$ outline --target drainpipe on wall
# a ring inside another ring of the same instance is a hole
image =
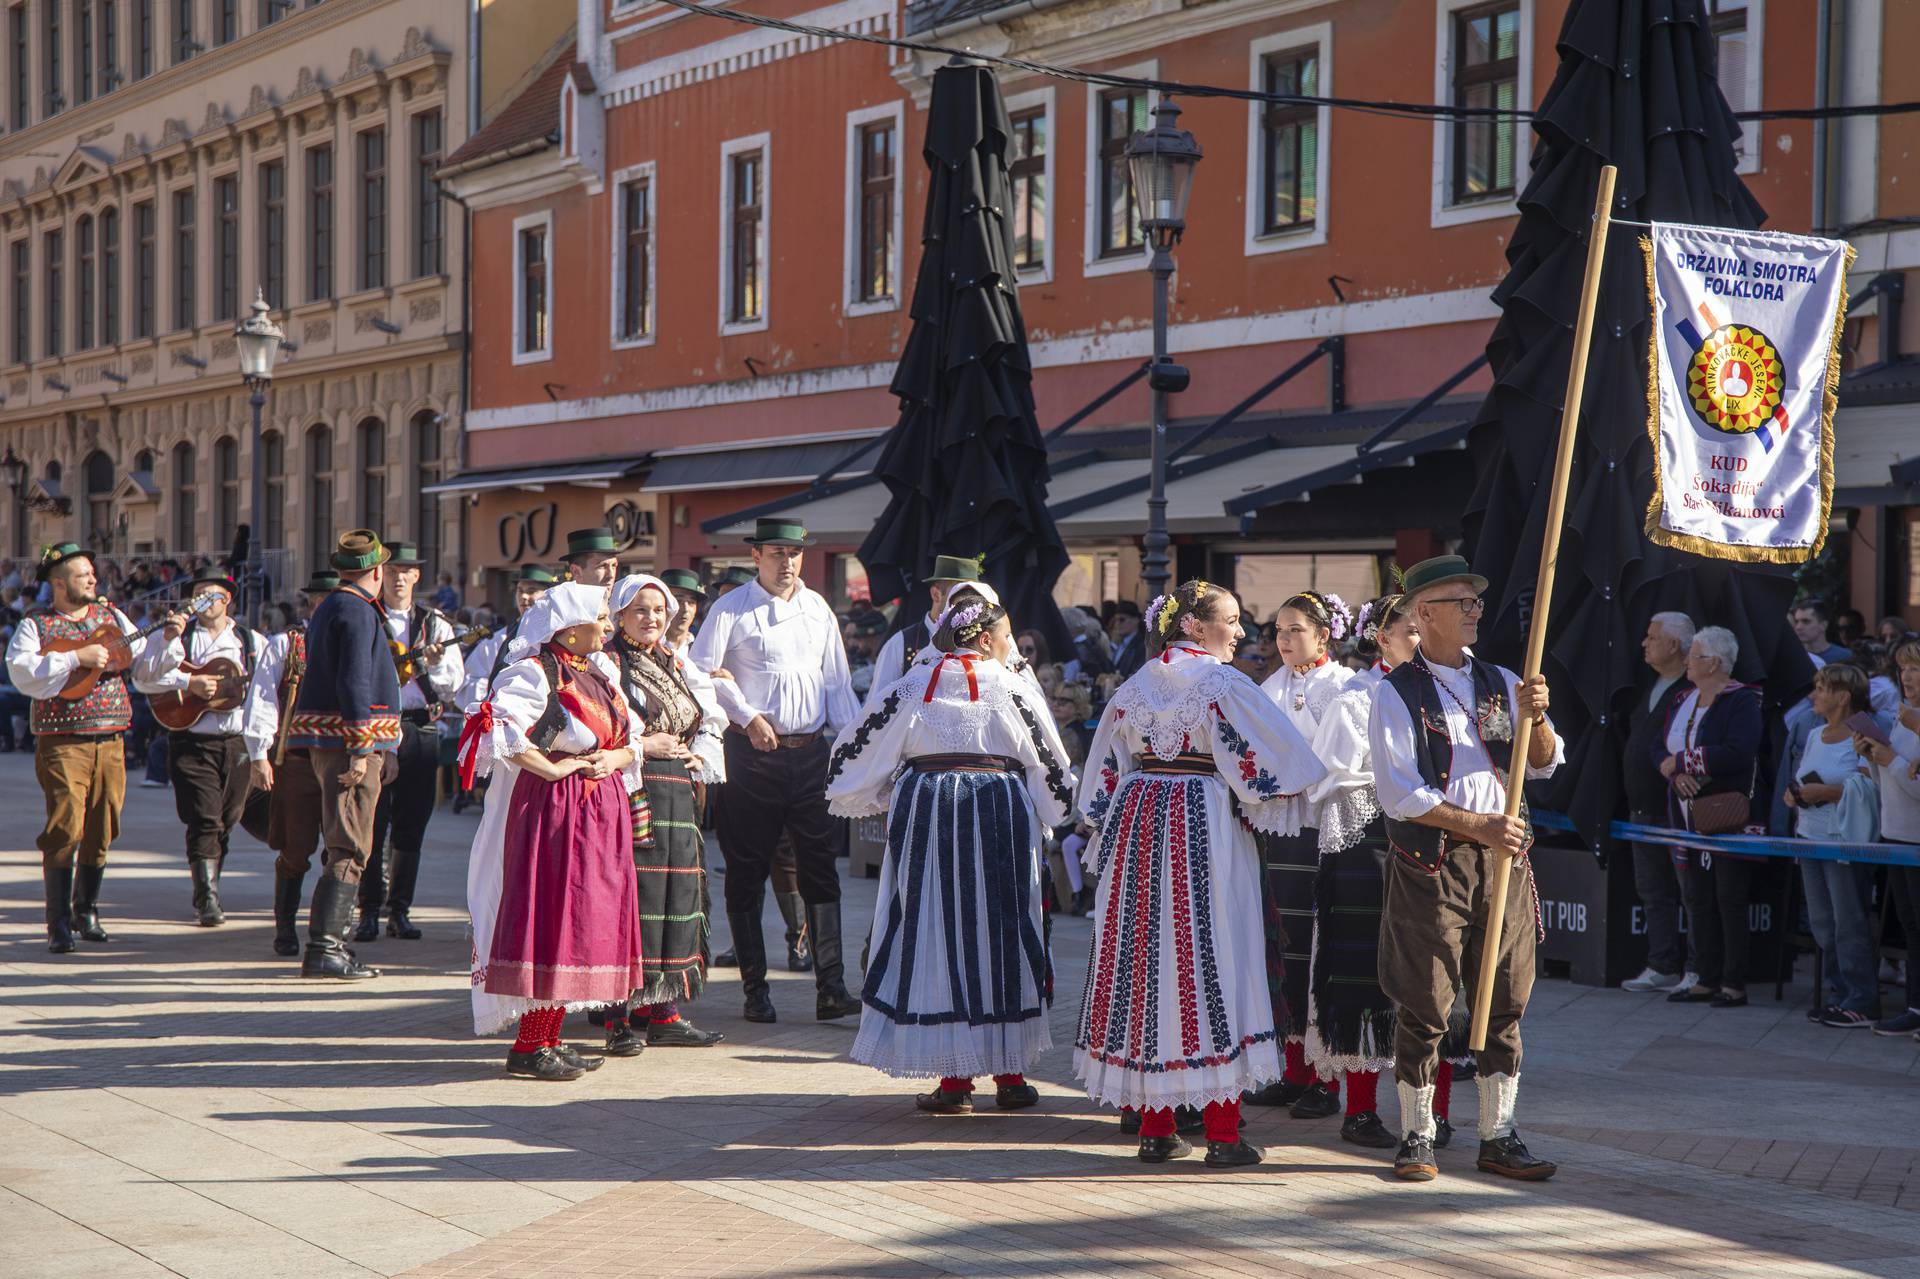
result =
[[[1828,222],[1828,198],[1831,187],[1830,158],[1830,139],[1832,121],[1818,118],[1814,123],[1812,138],[1812,180],[1810,229],[1815,235],[1826,234]],[[1832,93],[1831,63],[1834,47],[1832,32],[1835,16],[1832,0],[1818,0],[1816,15],[1815,72],[1815,108],[1824,110],[1831,105]]]
[[[472,288],[472,211],[467,202],[441,185],[439,195],[459,206],[463,215],[461,259],[462,287],[461,291],[462,341],[460,360],[460,419],[456,441],[455,471],[465,471],[469,462],[468,434],[465,425],[471,402]],[[456,495],[460,505],[459,548],[460,579],[464,588],[469,580],[469,499],[464,495]]]

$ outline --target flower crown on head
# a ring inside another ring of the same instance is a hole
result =
[[[970,629],[978,630],[978,624],[987,612],[990,606],[983,601],[973,600],[948,611],[943,619],[956,638],[968,639],[973,637],[963,634]]]
[[[1327,615],[1329,636],[1333,640],[1344,639],[1355,633],[1355,620],[1353,612],[1342,598],[1332,592],[1304,591],[1300,596],[1315,600],[1321,605]]]
[[[1355,623],[1356,636],[1363,641],[1376,644],[1379,632],[1387,623],[1403,595],[1396,592],[1381,597],[1377,600],[1368,602],[1362,606]]]

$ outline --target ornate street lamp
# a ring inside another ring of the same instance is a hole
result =
[[[1133,190],[1152,255],[1148,266],[1153,278],[1153,361],[1149,369],[1153,418],[1148,527],[1143,543],[1142,571],[1150,597],[1166,592],[1170,585],[1165,487],[1166,463],[1167,395],[1186,390],[1190,382],[1189,370],[1168,360],[1168,310],[1170,278],[1174,270],[1172,251],[1185,230],[1187,208],[1202,150],[1190,133],[1178,127],[1179,108],[1165,95],[1155,109],[1155,127],[1132,135],[1126,150]]]
[[[15,551],[15,557],[23,557],[27,554],[24,497],[28,466],[26,462],[18,457],[9,444],[2,459],[0,457],[0,470],[12,498]]]
[[[260,627],[265,595],[265,574],[262,547],[264,536],[265,481],[262,421],[266,396],[284,334],[273,321],[262,290],[257,292],[249,317],[237,326],[235,334],[241,373],[250,391],[251,421],[251,477],[246,582],[248,626],[257,631]]]

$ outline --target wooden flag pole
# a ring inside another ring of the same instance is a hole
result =
[[[1528,679],[1540,673],[1577,429],[1583,395],[1589,347],[1610,222],[1617,169],[1610,165],[1601,169],[1578,312],[1538,572],[1523,675]],[[1495,857],[1486,924],[1473,1004],[1469,1046],[1477,1052],[1485,1048],[1513,857]],[[1532,727],[1531,718],[1513,715],[1512,753],[1506,790],[1505,814],[1510,818],[1520,815]]]

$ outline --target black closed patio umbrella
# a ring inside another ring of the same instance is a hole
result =
[[[1017,627],[1039,629],[1056,652],[1068,651],[1068,637],[1050,591],[1069,559],[1046,504],[1047,455],[1035,417],[1029,358],[1013,260],[1007,156],[1011,127],[997,83],[983,63],[957,57],[935,72],[924,153],[930,172],[919,267],[910,312],[913,325],[890,389],[901,400],[900,418],[886,438],[874,469],[892,497],[859,551],[876,601],[902,597],[901,624],[925,613],[927,577],[936,555],[984,556],[983,577],[998,591]]]
[[[1593,204],[1602,166],[1618,168],[1613,217],[1757,229],[1766,215],[1736,173],[1738,125],[1716,80],[1715,45],[1703,0],[1572,0],[1558,39],[1559,68],[1533,119],[1537,147],[1507,255],[1510,271],[1494,295],[1503,312],[1487,347],[1495,380],[1470,436],[1478,483],[1465,515],[1465,555],[1493,582],[1477,651],[1518,670],[1524,655]],[[1541,795],[1548,806],[1567,812],[1590,844],[1598,844],[1618,805],[1625,718],[1643,670],[1639,642],[1653,613],[1684,610],[1700,625],[1726,625],[1739,639],[1738,679],[1763,684],[1770,703],[1796,698],[1812,677],[1810,661],[1785,624],[1795,585],[1788,568],[1711,559],[1655,545],[1642,532],[1653,481],[1653,450],[1647,433],[1650,302],[1639,229],[1616,222],[1610,236],[1595,321],[1543,666],[1569,759]]]

